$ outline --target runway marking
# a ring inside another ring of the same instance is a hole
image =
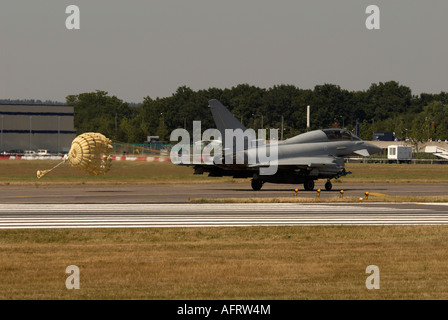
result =
[[[129,212],[143,210],[146,212],[163,211],[186,211],[184,210],[194,211],[203,210],[208,211],[212,209],[216,211],[223,211],[240,209],[249,211],[254,209],[258,210],[267,211],[276,210],[274,211],[291,210],[305,211],[308,210],[341,210],[345,211],[350,210],[372,211],[385,210],[401,210],[388,206],[393,206],[411,203],[393,203],[369,202],[371,203],[360,204],[356,203],[324,204],[294,203],[201,203],[197,204],[181,203],[165,204],[155,203],[133,204],[122,203],[116,204],[100,204],[96,203],[90,204],[2,204],[0,208],[0,213],[5,212],[30,211],[76,211],[80,210],[97,211],[127,211]],[[437,206],[440,203],[432,203]],[[419,211],[423,209],[411,209]]]
[[[246,226],[329,225],[417,225],[448,224],[448,210],[438,210],[435,206],[441,204],[431,204],[434,208],[416,208],[411,204],[390,204],[372,203],[368,205],[350,204],[315,204],[283,203],[239,204],[230,204],[68,204],[3,204],[0,208],[0,229],[69,228],[133,228],[164,227],[211,227]]]
[[[441,206],[448,206],[448,203],[416,203],[419,205],[426,205]]]

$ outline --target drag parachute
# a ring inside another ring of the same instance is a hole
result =
[[[37,178],[39,179],[47,174],[63,163],[68,162],[73,167],[79,170],[94,176],[107,173],[110,169],[112,163],[112,159],[109,153],[112,148],[111,140],[99,133],[94,133],[90,132],[88,133],[84,133],[76,137],[73,141],[70,150],[66,156],[65,154],[63,161],[51,169],[47,170],[37,171]]]

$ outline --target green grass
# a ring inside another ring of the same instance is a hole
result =
[[[433,183],[448,183],[448,165],[434,164],[433,165],[427,164],[374,164],[350,163],[346,165],[346,170],[353,173],[341,179],[344,182],[410,182]]]
[[[114,161],[111,170],[107,174],[98,176],[90,176],[72,167],[68,164],[64,164],[54,170],[41,179],[37,179],[36,174],[37,170],[49,169],[59,163],[58,161],[37,160],[33,161],[21,160],[0,160],[0,185],[67,184],[156,184],[179,183],[216,183],[245,182],[249,179],[234,179],[230,177],[212,178],[207,175],[194,175],[192,167],[174,165],[168,162]],[[334,182],[395,182],[448,183],[448,165],[404,164],[369,164],[351,163],[346,165],[346,170],[353,173]]]
[[[107,229],[0,230],[0,299],[320,299],[448,299],[448,257],[446,246],[448,239],[448,226],[338,226],[328,227],[309,227],[178,228]],[[0,160],[0,185],[76,184],[153,184],[176,183],[217,183],[235,181],[247,181],[192,175],[192,168],[175,166],[169,163],[114,162],[112,169],[106,176],[91,177],[64,164],[41,180],[37,180],[35,171],[53,167],[58,161],[26,161]],[[448,166],[438,165],[354,164],[348,164],[346,168],[354,174],[341,179],[342,182],[424,182],[448,183]],[[373,291],[367,290],[365,286],[366,276],[365,270],[368,265],[377,265],[380,269],[381,289]],[[70,265],[77,265],[80,269],[81,290],[67,290],[65,268]],[[374,201],[381,197],[373,195],[368,199]]]
[[[153,184],[180,183],[209,183],[230,182],[234,179],[228,177],[222,178],[208,178],[207,175],[193,175],[193,168],[184,166],[177,166],[170,163],[160,162],[120,161],[114,161],[111,169],[107,174],[96,176],[91,176],[70,166],[68,163],[63,164],[39,180],[36,175],[37,170],[43,170],[50,169],[60,162],[59,161],[43,160],[0,160],[0,185],[30,185],[37,184],[41,185],[60,184]]]
[[[448,226],[367,226],[363,227],[329,226],[325,227],[252,227],[230,228],[175,228],[68,230],[20,230],[0,231],[0,299],[273,299],[448,299],[448,257],[446,246],[448,239]],[[80,268],[80,290],[67,290],[65,268],[73,264]],[[380,268],[380,290],[366,290],[366,268],[371,264]]]

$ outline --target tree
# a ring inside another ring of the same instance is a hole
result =
[[[372,139],[372,133],[382,131],[395,132],[397,137],[423,141],[429,138],[443,140],[448,139],[448,94],[444,92],[437,94],[427,94],[423,93],[419,96],[413,96],[410,88],[393,81],[383,83],[373,84],[365,91],[348,91],[335,84],[316,85],[313,89],[301,89],[292,85],[281,84],[265,89],[243,83],[228,89],[212,88],[196,91],[186,86],[180,86],[170,97],[158,98],[145,97],[142,104],[133,107],[114,96],[110,96],[104,91],[99,91],[67,96],[67,104],[74,106],[76,128],[78,133],[97,131],[106,135],[116,141],[134,143],[142,143],[149,135],[159,135],[161,139],[168,140],[171,131],[177,128],[186,128],[192,135],[192,124],[194,120],[201,121],[202,131],[216,127],[207,103],[211,99],[218,99],[229,108],[230,112],[248,128],[258,129],[263,118],[263,128],[281,128],[283,118],[284,139],[306,131],[306,106],[311,105],[311,130],[332,127],[336,120],[339,126],[354,130],[356,121],[360,121],[360,138],[367,140]]]
[[[409,111],[413,97],[412,96],[411,89],[407,87],[399,85],[399,83],[394,81],[388,81],[390,82],[376,84],[372,84],[367,93],[369,101],[369,106],[370,110],[369,115],[371,115],[371,111],[374,111],[374,117],[378,120],[383,120],[397,114]]]
[[[137,112],[135,109],[131,109],[128,104],[119,99],[115,96],[110,97],[107,92],[98,90],[96,92],[84,93],[77,95],[71,95],[67,96],[66,101],[67,105],[72,105],[74,108],[74,125],[77,130],[77,134],[81,134],[85,132],[99,132],[115,141],[128,140],[120,125],[122,120],[126,118],[129,119],[134,117]]]
[[[448,139],[448,105],[438,101],[434,101],[424,107],[424,111],[422,113],[425,118],[425,125],[428,129],[428,133],[429,137],[435,140],[441,139],[442,140]]]

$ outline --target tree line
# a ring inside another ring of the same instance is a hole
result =
[[[226,89],[212,88],[195,91],[186,86],[179,87],[171,96],[162,98],[145,97],[141,104],[131,104],[100,90],[93,92],[67,96],[66,104],[74,106],[74,124],[78,134],[91,131],[103,133],[114,141],[128,143],[143,143],[147,136],[156,135],[168,142],[171,131],[177,128],[184,128],[192,132],[193,120],[201,121],[203,130],[215,127],[207,102],[211,99],[219,99],[246,128],[258,129],[283,128],[283,139],[311,130],[337,126],[346,128],[355,132],[357,123],[359,123],[359,137],[365,140],[371,140],[374,132],[394,132],[397,137],[403,140],[407,138],[413,142],[448,139],[448,93],[412,95],[411,88],[401,85],[396,80],[383,83],[373,84],[366,91],[350,91],[333,84],[318,85],[311,89],[301,89],[292,85],[277,85],[267,89],[245,84]],[[307,105],[311,106],[310,129],[306,128]]]

